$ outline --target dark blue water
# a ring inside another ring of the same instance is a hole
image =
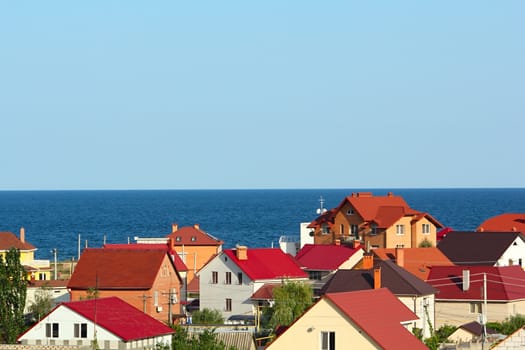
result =
[[[172,223],[178,223],[180,227],[198,223],[203,230],[225,241],[225,247],[231,247],[238,243],[254,247],[267,247],[277,243],[280,235],[299,235],[299,223],[314,220],[321,195],[325,200],[325,207],[330,208],[337,206],[344,197],[352,192],[362,191],[353,189],[310,189],[306,190],[170,190],[148,191],[0,191],[0,231],[10,231],[18,235],[21,226],[26,229],[26,240],[38,248],[36,259],[52,259],[51,249],[57,248],[59,260],[77,257],[79,233],[83,248],[88,240],[88,247],[101,247],[105,235],[107,243],[119,243],[134,242],[133,237],[163,237],[170,233]],[[492,216],[507,212],[525,212],[525,189],[396,189],[394,194],[403,196],[412,208],[428,212],[445,225],[458,230],[473,230],[483,221]],[[376,195],[385,195],[389,190],[370,190]]]

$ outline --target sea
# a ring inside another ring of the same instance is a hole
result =
[[[202,230],[224,241],[224,247],[228,248],[240,244],[250,247],[278,247],[279,237],[283,235],[299,235],[300,223],[314,220],[321,205],[329,209],[335,207],[347,196],[354,192],[371,192],[375,195],[385,195],[389,192],[402,196],[413,209],[430,213],[445,226],[455,230],[474,231],[485,219],[504,213],[525,213],[525,188],[455,189],[307,189],[235,190],[100,190],[66,191],[0,191],[0,232],[9,231],[19,235],[20,228],[25,227],[25,240],[36,247],[35,258],[54,260],[54,250],[59,261],[79,258],[77,253],[87,247],[100,247],[105,243],[135,243],[135,237],[164,237],[171,232],[171,224],[176,223],[180,227],[198,224]]]

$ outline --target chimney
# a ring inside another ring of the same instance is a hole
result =
[[[248,260],[247,251],[248,250],[247,246],[243,246],[237,245],[236,248],[236,256],[238,260]]]
[[[378,289],[381,288],[381,269],[382,268],[378,267],[374,269],[374,289]]]
[[[393,192],[388,192],[387,195],[389,197],[393,197]]]
[[[353,241],[353,248],[356,249],[360,247],[360,241],[356,239]]]
[[[365,254],[367,255],[363,255],[363,269],[367,269],[366,270],[374,268],[373,267],[373,255],[369,254]]]
[[[405,252],[403,248],[395,248],[396,264],[401,267],[404,267],[405,259]]]
[[[170,253],[174,252],[175,250],[174,238],[170,237],[168,239],[168,245]]]
[[[462,290],[465,292],[469,290],[470,286],[470,271],[468,270],[463,270],[462,273],[463,273],[462,286]]]
[[[177,231],[178,229],[178,224],[174,223],[172,223],[172,233]]]
[[[23,243],[25,243],[25,231],[24,227],[21,227],[20,230],[20,241]]]
[[[200,225],[198,224],[194,224],[194,228],[197,230],[200,230]]]
[[[341,243],[340,239],[336,239],[335,238],[334,243],[336,246],[340,246],[341,244]]]

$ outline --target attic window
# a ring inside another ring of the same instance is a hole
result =
[[[518,245],[516,241],[513,243],[513,246],[517,246]]]
[[[181,237],[179,236],[177,236],[176,239],[177,242],[180,242],[181,241]]]
[[[350,208],[348,209],[346,214],[349,215],[354,215],[355,213],[355,212],[353,208]]]
[[[196,237],[194,236],[192,236],[191,239],[192,242],[196,241]]]

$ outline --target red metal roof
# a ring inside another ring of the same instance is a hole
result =
[[[525,299],[525,271],[518,265],[497,267],[476,265],[478,266],[432,266],[427,282],[439,290],[436,296],[436,300],[483,300],[482,290],[483,284],[483,274],[485,273],[487,277],[487,300],[509,301]],[[470,270],[470,286],[467,291],[463,291],[463,270]]]
[[[266,283],[261,287],[260,287],[256,292],[252,294],[251,299],[256,300],[273,300],[273,289],[282,285],[281,283]]]
[[[139,250],[158,249],[163,250],[168,252],[172,258],[177,271],[188,271],[187,267],[178,254],[174,251],[170,251],[170,247],[169,247],[168,243],[164,244],[154,244],[140,243],[138,244],[105,244],[103,248],[110,249],[122,249]]]
[[[88,248],[83,251],[68,285],[68,288],[79,289],[87,289],[97,287],[100,289],[142,289],[147,290],[151,288],[158,273],[161,267],[163,260],[167,255],[166,250],[156,249],[117,249],[95,248]],[[177,273],[177,278],[180,278]]]
[[[504,214],[498,215],[488,219],[481,224],[477,229],[477,231],[491,231],[510,232],[520,232],[525,233],[525,213],[506,213]]]
[[[236,249],[228,249],[223,251],[241,270],[247,274],[250,279],[255,280],[263,280],[285,278],[307,278],[308,276],[299,266],[293,257],[284,253],[280,248],[251,248],[247,250],[247,260],[239,260],[236,256]]]
[[[62,305],[74,311],[114,334],[125,341],[135,340],[171,334],[175,333],[170,327],[146,314],[115,296],[106,298],[94,299],[63,303]]]
[[[308,270],[317,270],[332,271],[336,270],[346,261],[362,248],[352,248],[347,246],[341,245],[305,244],[301,250],[296,254],[295,258],[301,267],[302,268]]]
[[[36,250],[36,248],[31,244],[27,242],[22,242],[16,235],[11,232],[0,232],[0,251],[7,251],[13,247],[18,249],[21,251],[27,251]]]
[[[326,294],[324,297],[330,301],[369,336],[383,349],[409,349],[413,350],[422,349],[429,349],[408,330],[400,323],[416,320],[419,318],[403,304],[386,288],[380,289],[359,291],[355,292],[335,293]]]
[[[219,246],[223,244],[223,241],[218,239],[207,233],[201,230],[197,224],[192,227],[189,226],[178,229],[175,225],[176,230],[168,235],[166,236],[173,239],[173,245],[176,246],[198,246],[202,245],[213,246]]]

